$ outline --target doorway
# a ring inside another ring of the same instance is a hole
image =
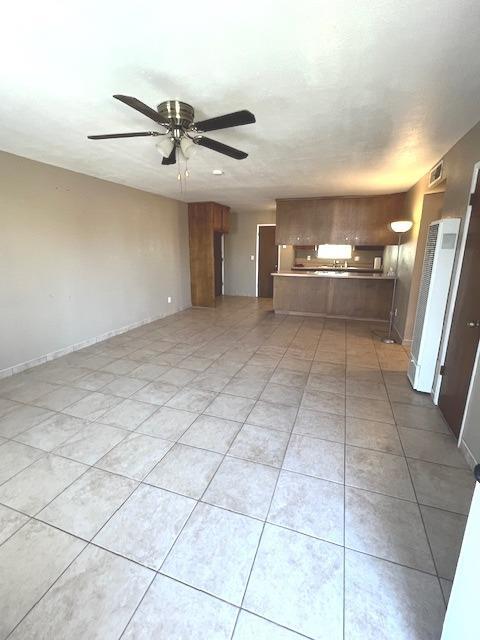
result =
[[[259,224],[257,228],[257,297],[268,298],[273,298],[273,279],[272,272],[278,271],[278,249],[275,243],[275,235],[276,225],[270,224]]]
[[[475,188],[470,201],[471,206],[470,219],[465,243],[465,247],[445,359],[442,374],[442,379],[438,404],[448,424],[457,437],[459,437],[478,346],[480,333],[480,297],[478,293],[478,257],[480,253],[480,171],[476,180]]]
[[[223,296],[223,234],[218,232],[214,232],[214,275],[215,297]]]

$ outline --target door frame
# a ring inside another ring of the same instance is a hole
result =
[[[215,260],[215,236],[220,234],[220,254],[221,276],[221,292],[218,297],[224,296],[225,278],[225,271],[224,248],[224,232],[213,231],[213,249],[214,281],[214,289],[216,284],[215,281],[216,277]]]
[[[470,197],[475,191],[478,175],[480,171],[480,160],[474,164],[474,166],[466,211],[460,234],[460,240],[458,243],[458,252],[452,280],[450,296],[448,302],[445,316],[445,320],[436,367],[434,382],[432,390],[432,398],[435,405],[438,405],[442,378],[440,374],[440,367],[444,365],[451,329],[460,279],[471,215],[472,207],[470,203]],[[466,411],[464,411],[458,442],[459,447],[462,437],[464,428]],[[471,387],[473,376],[472,377],[467,397],[467,403],[470,396]]]
[[[472,400],[472,394],[474,386],[474,382],[479,371],[480,363],[480,341],[477,350],[474,365],[467,395],[464,413],[462,419],[458,442],[457,445],[467,460],[468,464],[472,467],[479,463],[480,461],[476,459],[474,455],[466,443],[463,439],[463,434],[467,424],[469,410]]]
[[[258,297],[258,278],[259,256],[259,239],[260,227],[276,227],[276,223],[261,223],[256,225],[256,242],[255,265],[255,297]],[[277,264],[280,265],[280,245],[277,245]]]
[[[222,279],[221,296],[225,295],[224,289],[225,287],[225,266],[224,245],[225,235],[223,232],[221,235],[221,263]]]

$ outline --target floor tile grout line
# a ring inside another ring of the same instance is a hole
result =
[[[250,462],[273,469],[278,472],[283,471],[304,477],[322,480],[322,481],[342,486],[344,484],[350,488],[375,495],[379,495],[409,503],[418,504],[440,511],[465,516],[465,514],[447,509],[433,506],[423,503],[424,502],[419,503],[417,499],[413,500],[381,492],[366,488],[348,484],[325,478],[308,474],[298,471],[291,470],[283,467],[276,467],[268,464],[251,461],[247,459],[232,455],[227,452],[223,458],[227,457]],[[71,484],[82,477],[89,469],[95,469],[111,475],[134,481],[138,483],[153,487],[184,497],[192,497],[167,488],[157,485],[147,481],[146,480],[151,471],[151,469],[141,480],[116,472],[96,466],[101,459],[106,456],[102,456],[98,461],[91,465],[83,462],[79,463],[89,468],[75,480]],[[52,452],[48,452],[44,451],[44,457],[50,455],[78,463],[80,461]],[[5,503],[1,502],[0,503],[4,506],[28,517],[35,517],[31,515]],[[156,463],[152,469],[167,455],[173,446],[173,445],[178,443],[178,441],[165,441],[172,445],[163,455],[161,459]],[[38,461],[43,458],[40,457],[29,465],[12,476],[11,479],[27,469]],[[196,449],[203,451],[207,451],[211,452],[213,450],[205,449],[188,444],[183,445],[183,446]],[[71,486],[70,484],[50,501],[52,501],[65,490]],[[124,439],[112,448],[111,451],[125,441]],[[204,502],[201,496],[200,498],[193,498],[193,499]],[[248,517],[253,517],[246,514],[242,514]],[[235,511],[231,510],[235,513],[240,513]],[[7,479],[4,484],[9,481]],[[211,505],[215,507],[219,505]]]
[[[0,543],[0,548],[12,538],[17,533],[34,518],[32,516],[28,516],[25,514],[16,510],[13,510],[20,515],[24,516],[28,519],[24,522],[16,529],[3,540]]]
[[[293,430],[289,431],[276,429],[272,427],[255,424],[247,422],[242,423],[235,420],[231,420],[233,422],[238,422],[241,426],[248,425],[256,427],[277,433],[291,434],[305,438],[311,438],[315,440],[343,445],[345,445],[353,449],[359,449],[376,453],[383,454],[417,462],[434,465],[448,469],[454,469],[468,472],[467,468],[458,466],[450,465],[443,463],[423,459],[383,450],[381,449],[375,449],[346,442],[346,443],[307,434],[300,433]],[[72,457],[67,456],[59,453],[55,449],[51,450],[41,449],[14,439],[10,439],[6,438],[5,440],[32,448],[42,452],[48,455],[52,455],[84,464],[94,467],[115,448],[123,443],[133,435],[142,435],[173,444],[179,444],[204,451],[208,451],[222,455],[222,453],[216,450],[187,443],[180,442],[180,440],[195,422],[196,420],[179,436],[178,440],[169,440],[160,436],[137,431],[136,429],[132,431],[119,427],[112,427],[114,428],[126,432],[126,436],[99,458],[99,460],[92,464],[87,463]],[[298,471],[287,469],[288,471],[302,475],[311,477],[315,477],[332,482],[338,482],[334,480],[330,480]],[[226,456],[241,459],[239,456],[234,455],[227,451]],[[69,443],[70,438],[76,436],[69,436],[68,440],[62,443],[58,448],[63,447],[64,445]],[[206,417],[218,418],[218,416],[213,416],[209,414],[199,414],[199,417],[204,415]],[[257,463],[274,468],[279,468],[267,463]],[[364,489],[375,493],[382,493],[382,492],[366,489]],[[353,487],[362,489],[364,487],[356,487],[356,485],[348,485]],[[439,507],[432,507],[450,511],[450,510]],[[0,484],[0,486],[8,481],[8,479]],[[122,475],[115,472],[110,472],[118,475]],[[108,427],[113,425],[104,425]],[[395,429],[395,425],[388,425],[394,427]],[[408,499],[399,497],[399,499]],[[221,418],[221,419],[229,420],[229,419]],[[387,496],[391,494],[383,494]],[[32,465],[36,460],[31,463]]]
[[[282,624],[274,621],[258,613],[247,608],[240,607],[233,633],[235,632],[237,622],[240,615],[242,611],[244,611],[254,616],[271,623],[276,626],[291,632],[306,640],[315,640],[310,636],[308,636],[301,632],[293,629]],[[230,640],[234,639],[232,635]]]
[[[160,566],[157,570],[159,574],[167,561],[176,543],[179,539],[181,535],[188,523],[192,517],[193,513],[196,511],[201,499],[207,490],[221,465],[221,461],[217,467],[214,474],[212,476],[205,489],[202,493],[199,499],[197,499],[197,503],[192,510],[178,533],[172,543]],[[222,459],[222,461],[226,458],[226,452]],[[215,397],[218,397],[218,393]]]
[[[179,539],[181,535],[188,523],[192,517],[193,513],[196,511],[201,499],[207,490],[216,474],[222,462],[220,462],[211,478],[206,487],[202,493],[195,506],[192,510],[181,529],[178,533],[171,545],[168,552],[165,557],[160,566],[156,571],[160,573],[163,567],[167,561],[176,543]],[[226,458],[226,452],[222,459],[222,461]]]
[[[137,604],[128,620],[120,634],[118,636],[118,640],[121,640],[134,617],[143,602],[144,601],[158,574],[154,572],[151,580],[145,591]],[[139,565],[142,566],[144,565]]]
[[[97,355],[103,355],[108,352],[102,351],[102,344],[104,348],[109,346],[108,342],[109,343],[116,339],[116,338],[124,336],[124,341],[126,334],[130,332],[128,330],[123,334],[118,334],[118,336],[114,336],[86,346],[85,349],[91,351],[92,349],[99,350],[98,354],[94,353],[94,354],[87,355],[87,360],[89,356],[90,357]],[[36,367],[46,366],[51,363],[53,363],[57,360],[61,360],[63,358],[57,358],[45,361],[33,367],[31,367],[19,373],[18,375],[28,375],[33,372],[38,368]],[[81,353],[83,349],[79,349],[71,352],[62,357],[70,358],[74,357]],[[158,330],[154,329],[143,334],[144,336],[153,334]],[[123,354],[122,356],[112,358],[112,362],[115,360],[121,359],[128,355],[128,351],[127,354]],[[235,326],[240,326],[242,323],[242,318],[240,318]],[[172,342],[172,348],[174,348],[178,343],[176,340]],[[170,320],[170,316],[166,318],[160,319],[160,322],[166,320]],[[133,353],[139,349],[134,349],[129,353]],[[154,321],[149,324],[155,324],[159,321]],[[165,322],[164,324],[167,326],[171,323]],[[154,343],[158,340],[149,340]],[[191,326],[196,324],[192,321]],[[197,350],[203,347],[200,345]],[[226,328],[223,333],[227,333]],[[136,331],[136,329],[132,329],[131,331]],[[8,379],[13,376],[8,376],[7,379]],[[179,312],[180,315],[184,312]],[[132,341],[136,338],[131,338]],[[215,326],[219,326],[217,323]]]
[[[64,414],[62,411],[52,412],[56,415],[62,415],[68,418],[74,418],[88,423],[83,429],[88,426],[91,426],[97,424],[114,428],[121,431],[124,431],[128,434],[139,433],[160,439],[167,440],[156,434],[149,434],[138,431],[143,424],[162,408],[171,408],[164,405],[151,405],[157,407],[151,415],[144,419],[133,429],[118,424],[110,424],[100,421],[105,414],[104,414],[95,420],[90,420],[87,418],[79,418],[70,414]],[[17,438],[29,431],[41,426],[55,416],[48,416],[47,418],[23,431],[11,437],[1,436],[7,441],[15,442],[15,443],[52,454],[59,455],[56,450],[69,443],[69,441],[75,438],[78,434],[69,435],[61,444],[52,449],[42,449],[38,446],[26,443]],[[397,453],[381,449],[377,449],[346,442],[347,446],[374,451],[400,457],[406,457],[408,459],[449,468],[469,470],[463,466],[458,466],[411,456],[407,456],[403,453]],[[412,427],[399,427],[395,424],[376,421],[382,424],[395,428],[398,435],[398,429],[403,428],[448,437],[450,435],[431,430]],[[282,433],[288,433],[287,431],[275,428],[274,426],[269,426],[257,424],[253,422],[248,422],[248,419],[242,423],[237,420],[232,420],[235,422],[239,422],[239,424],[247,424]],[[305,437],[331,442],[336,442],[342,444],[344,443],[342,442],[308,433],[294,432],[298,435]],[[185,409],[181,410],[193,414],[197,416],[194,422],[202,415],[210,416],[210,414],[205,414],[192,411]],[[346,418],[342,415],[326,412],[322,412],[334,416]],[[261,401],[275,406],[280,403],[272,403],[268,401]],[[232,394],[227,394],[236,397],[247,399],[245,396],[235,396]],[[259,399],[248,398],[256,403]],[[299,405],[299,409],[303,409],[301,405]],[[216,395],[221,395],[221,391]],[[292,404],[287,406],[291,408]],[[147,405],[151,403],[143,403]],[[350,416],[346,416],[347,420]]]
[[[116,444],[118,445],[114,445],[110,451],[117,446],[123,442],[128,436],[128,435],[120,442]],[[55,453],[55,450],[51,451],[46,453],[56,455],[59,455]],[[97,462],[92,465],[90,466],[95,466],[97,463]],[[438,464],[440,463],[435,463],[429,462],[432,464]],[[108,452],[104,455],[108,455],[109,452]],[[132,432],[128,431],[130,432],[128,433],[134,433]],[[268,428],[266,427],[261,427],[264,428]],[[141,424],[138,426],[141,426],[142,422]],[[74,437],[76,436],[72,436],[72,438]],[[352,445],[350,446],[354,446],[356,445]],[[49,419],[48,417],[47,420]],[[26,445],[29,446],[31,445]],[[391,454],[394,455],[396,454]],[[428,462],[430,461],[425,461]],[[384,494],[387,495],[389,494]],[[94,424],[93,422],[92,424]],[[38,424],[37,426],[39,426]],[[33,426],[32,428],[34,428]],[[312,435],[311,437],[313,437]],[[191,446],[190,444],[189,446]],[[102,457],[104,457],[103,455]],[[68,459],[70,459],[69,457]],[[33,462],[32,464],[34,464]],[[121,475],[120,473],[119,475]],[[138,427],[137,428],[138,430]]]
[[[105,367],[98,369],[92,369],[90,373],[85,374],[81,376],[77,379],[80,380],[96,372],[109,373],[117,378],[120,377],[129,377],[129,374],[121,374],[105,371]],[[19,404],[24,404],[28,406],[38,406],[38,408],[49,410],[51,410],[47,408],[39,405],[35,405],[34,402],[42,398],[52,391],[42,394],[33,400],[33,402],[29,403],[24,402],[16,400],[11,400],[13,399],[7,397],[5,398],[13,402],[17,402]],[[77,387],[72,387],[87,391],[87,396],[89,392],[90,393],[100,392],[100,389],[105,389],[110,383],[114,382],[112,381],[106,383],[99,388],[94,390],[87,390]],[[60,388],[67,386],[67,387],[71,386],[69,384],[61,383],[50,382],[47,380],[42,380],[41,377],[38,381],[58,386]],[[56,410],[54,409],[50,411],[61,412],[65,409],[72,406],[76,401],[75,401],[68,405],[67,405],[60,410]],[[114,358],[110,364],[116,361],[124,358],[126,356],[122,356],[118,358]],[[155,381],[157,381],[165,374],[163,373],[158,376]],[[131,396],[135,394],[138,390],[137,390],[124,399],[131,398]],[[142,388],[143,388],[149,384],[149,381],[146,381]],[[222,356],[218,356],[220,357],[213,359],[212,364],[221,357]],[[174,343],[173,348],[180,343]],[[173,369],[174,365],[169,365],[168,366]],[[76,382],[78,380],[69,381],[72,383]],[[122,396],[117,396],[114,394],[109,394],[118,397],[124,397]],[[144,362],[140,362],[139,367],[141,364],[145,364]],[[1,391],[0,393],[0,397],[2,397]],[[170,350],[165,351],[170,353]],[[80,349],[78,353],[80,353]],[[67,356],[71,354],[67,354]],[[109,411],[107,408],[107,412]]]
[[[236,515],[240,515],[248,519],[257,521],[258,523],[268,524],[272,527],[295,533],[313,540],[320,541],[339,548],[353,551],[359,554],[384,561],[394,565],[403,567],[433,577],[437,577],[437,574],[415,567],[361,550],[349,546],[343,545],[328,539],[295,529],[276,523],[249,515],[240,513],[227,508],[216,505],[210,505],[218,509],[223,510]],[[49,527],[53,528],[79,540],[87,545],[94,546],[136,564],[141,567],[163,575],[161,568],[155,569],[115,550],[106,547],[94,540],[97,533],[90,539],[85,538],[76,533],[63,528],[58,525],[48,522],[39,518],[38,514],[34,516],[28,516],[30,521],[35,521]],[[190,498],[196,503],[201,501]],[[173,579],[180,580],[171,576],[167,576]],[[193,587],[193,585],[188,585],[200,590],[199,587]],[[163,490],[172,493],[174,493],[167,490]],[[183,496],[182,494],[173,494]]]
[[[439,587],[445,605],[446,607],[447,603],[441,584],[437,565],[430,540],[425,523],[421,507],[411,471],[408,462],[403,443],[401,439],[398,426],[395,421],[395,424],[402,449],[405,459],[406,466],[417,503],[417,507],[420,518],[430,554]],[[390,400],[390,397],[388,390],[386,391]],[[382,377],[383,375],[383,369],[382,371]],[[392,411],[393,413],[393,406]]]
[[[50,523],[45,521],[38,517],[43,510],[47,508],[50,504],[74,485],[78,481],[86,475],[90,471],[94,469],[110,475],[118,477],[122,479],[127,479],[133,482],[137,482],[137,487],[131,491],[132,494],[141,483],[122,475],[100,469],[92,465],[87,464],[58,455],[55,457],[79,463],[86,467],[86,468],[80,475],[75,478],[50,500],[32,515],[21,511],[17,509],[13,509],[22,514],[35,519],[48,525],[52,526]],[[45,456],[33,462],[31,466],[37,461],[46,457],[49,455],[56,455],[47,452]],[[9,508],[13,508],[6,504],[1,502],[0,503]],[[71,535],[75,535],[70,532],[65,532]],[[124,502],[126,502],[127,498]]]
[[[29,615],[33,610],[54,586],[67,571],[72,565],[79,557],[88,547],[88,543],[85,543],[85,545],[50,585],[27,611],[21,618],[10,632],[6,636],[5,640],[8,640],[14,632]]]
[[[43,407],[39,407],[39,408],[47,410],[57,415],[64,415],[68,417],[71,417],[88,422],[91,424],[103,424],[119,429],[130,431],[130,432],[135,431],[141,427],[141,426],[150,416],[142,420],[133,430],[129,428],[119,424],[110,424],[102,422],[102,418],[117,406],[120,406],[124,400],[131,399],[129,398],[121,398],[120,403],[111,409],[106,409],[105,413],[102,413],[99,417],[94,420],[87,418],[80,418],[71,414],[65,413],[61,410],[56,410],[46,409]],[[41,425],[54,417],[52,416],[48,416],[39,422],[25,430],[20,432],[14,436],[9,438],[4,438],[8,440],[13,440],[27,446],[32,446],[25,443],[20,440],[15,440],[16,437],[25,433]],[[441,436],[447,436],[450,434],[447,434],[429,429],[424,429],[416,427],[410,426],[401,427],[405,428],[423,431],[430,433],[434,433]],[[156,407],[152,414],[153,416],[160,408],[165,407],[168,402],[168,400],[161,404],[146,403],[142,401],[137,401],[147,405]],[[436,462],[429,460],[424,460],[420,458],[414,458],[412,459],[422,460],[425,462],[429,462],[432,464],[437,464],[445,466],[454,467],[454,465],[446,465],[443,463]],[[310,434],[299,434],[304,435],[314,438],[320,437]],[[275,427],[267,427],[263,425],[255,425],[265,428],[275,429]],[[259,398],[248,398],[254,401],[258,402]],[[187,408],[182,410],[198,414],[198,412],[189,411]],[[190,383],[186,383],[181,389],[188,387]],[[402,455],[386,451],[385,453],[389,453],[392,455]],[[393,423],[381,423],[386,424],[393,426],[397,426]],[[237,397],[246,397],[244,396],[236,396],[236,394],[227,394]],[[72,438],[76,436],[69,436],[65,442]],[[279,404],[277,403],[271,403],[267,400],[268,401],[263,401],[272,404]],[[348,446],[359,446],[351,444]],[[271,379],[267,381],[267,385],[271,380]],[[329,440],[326,438],[319,438],[322,439]],[[54,448],[51,452],[55,452]],[[360,447],[363,448],[370,448],[368,447]],[[33,406],[31,405],[24,405],[27,406]],[[408,405],[411,406],[417,406],[415,405]],[[292,404],[287,406],[293,406]],[[37,446],[32,448],[38,448]],[[339,415],[337,414],[331,414],[334,415]],[[218,392],[219,394],[223,392]],[[334,442],[334,440],[330,440]]]
[[[289,435],[289,441],[290,441],[293,430],[293,427]],[[398,433],[398,425],[395,424],[396,428]],[[311,361],[310,368],[310,370],[312,366],[312,362],[314,362],[315,361]],[[344,449],[346,446],[346,441],[344,444]],[[262,348],[260,346],[257,350],[257,351]],[[403,457],[406,459],[405,453]],[[282,472],[280,471],[282,470],[278,470],[278,473]],[[437,464],[435,463],[431,462],[431,464]],[[277,483],[278,481],[278,477],[280,476],[277,476]],[[297,409],[297,415],[298,413],[298,407]],[[132,433],[132,431],[129,431],[129,433]],[[227,454],[225,454],[224,458],[225,458]],[[382,370],[382,374],[383,376],[383,372]],[[128,437],[128,436],[129,435],[125,436]],[[296,473],[294,472],[293,472],[291,473]],[[91,543],[89,544],[94,544],[92,543]],[[271,381],[271,376],[270,379]],[[390,404],[391,406],[391,401]],[[273,498],[273,493],[272,496]],[[418,504],[418,499],[417,502]],[[346,326],[345,324],[344,326]],[[115,446],[117,446],[116,444]],[[140,486],[139,484],[138,486]],[[121,557],[123,557],[122,555]],[[143,566],[142,564],[141,566]],[[298,333],[298,330],[297,331]],[[442,591],[443,593],[443,590]]]
[[[289,436],[284,452],[281,465],[279,470],[266,514],[258,540],[257,545],[250,568],[250,570],[245,585],[240,605],[240,611],[243,607],[251,577],[256,561],[259,550],[272,505],[277,488],[285,458],[287,454],[293,431],[293,426],[298,416],[299,408],[298,406],[295,418],[293,421],[292,429]],[[239,612],[232,631],[231,640],[233,639],[240,614]],[[294,340],[304,323],[302,322],[294,336],[292,341]],[[312,366],[310,363],[310,371]]]

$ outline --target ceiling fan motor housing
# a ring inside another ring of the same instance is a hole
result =
[[[186,130],[190,128],[194,121],[194,108],[187,103],[176,100],[168,100],[161,103],[157,106],[157,110],[162,119],[171,123],[173,128],[177,128],[180,127]]]

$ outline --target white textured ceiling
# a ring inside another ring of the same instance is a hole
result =
[[[189,201],[214,199],[240,210],[271,208],[276,197],[394,192],[410,187],[449,147],[480,119],[480,57],[478,53],[480,10],[479,0],[275,0],[159,2],[155,0],[27,0],[3,6],[0,33],[0,148],[13,153],[141,189]],[[162,166],[152,138],[109,141],[87,141],[87,134],[156,129],[153,122],[110,97],[116,93],[132,95],[152,106],[165,99],[181,99],[194,105],[198,120],[245,108],[256,114],[257,124],[210,133],[211,137],[249,152],[248,159],[237,161],[202,148],[191,161],[188,192],[180,194],[175,167]],[[211,175],[212,168],[223,168],[224,176]]]

